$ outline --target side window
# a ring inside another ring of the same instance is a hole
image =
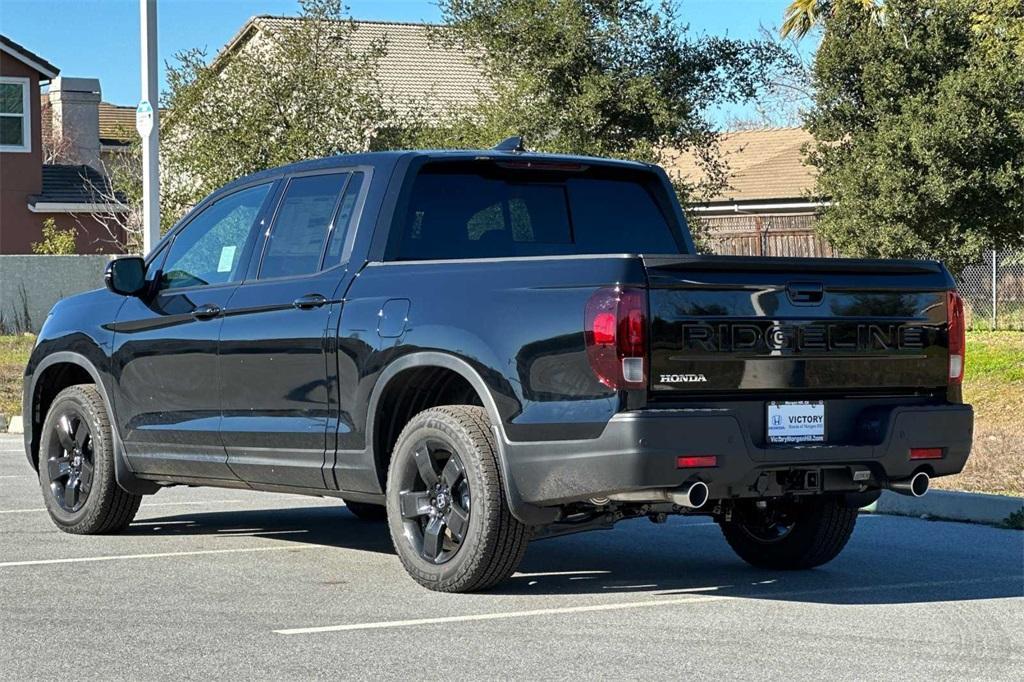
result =
[[[352,174],[351,178],[347,185],[331,230],[323,266],[325,269],[339,264],[346,237],[351,230],[357,201],[364,181],[364,173],[358,172]]]
[[[240,259],[254,223],[270,188],[268,183],[236,192],[223,198],[206,208],[187,225],[175,238],[162,269],[160,289],[170,289],[233,282],[241,278],[242,265]]]
[[[270,234],[259,273],[259,279],[301,275],[312,273],[319,269],[325,241],[337,203],[337,199],[348,177],[347,172],[294,178],[289,183]]]

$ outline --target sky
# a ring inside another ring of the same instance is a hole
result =
[[[140,90],[139,61],[139,0],[0,0],[0,32],[58,67],[64,76],[100,78],[104,102],[133,106],[138,103]],[[211,58],[232,38],[249,17],[260,14],[293,15],[299,13],[297,0],[158,0],[158,46],[161,63],[172,62],[175,53],[195,47],[204,48]],[[680,0],[681,16],[694,32],[743,38],[756,37],[760,25],[778,26],[788,0]],[[437,22],[442,18],[434,0],[347,0],[353,18],[417,22]]]

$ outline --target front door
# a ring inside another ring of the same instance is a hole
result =
[[[323,473],[328,433],[334,426],[329,409],[328,387],[333,371],[333,345],[329,333],[331,316],[337,315],[348,272],[338,261],[359,191],[361,175],[337,171],[291,177],[261,251],[263,256],[231,298],[221,332],[220,367],[223,416],[221,431],[232,471],[248,482],[314,488],[326,487]]]
[[[190,219],[150,265],[153,291],[150,296],[128,298],[118,315],[114,328],[112,370],[117,386],[115,412],[131,466],[139,474],[234,480],[220,436],[221,407],[218,386],[218,342],[225,310],[246,268],[254,245],[257,226],[272,186],[264,184],[241,190],[221,198]]]

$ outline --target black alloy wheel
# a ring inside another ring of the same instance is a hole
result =
[[[78,534],[95,534],[115,532],[125,529],[137,513],[142,497],[127,491],[117,483],[114,435],[106,405],[97,387],[91,384],[78,384],[63,389],[54,398],[43,421],[39,446],[38,477],[44,503],[52,521],[62,531]]]
[[[434,439],[424,439],[414,444],[413,455],[416,471],[410,486],[399,493],[401,514],[406,535],[423,559],[434,564],[443,564],[449,561],[461,547],[469,527],[472,502],[470,486],[463,463],[458,454],[442,441]]]
[[[817,495],[797,498],[782,498],[759,501],[745,500],[736,503],[731,518],[719,517],[718,522],[727,541],[740,558],[756,567],[778,570],[796,570],[812,568],[826,564],[837,556],[845,547],[855,528],[858,511],[856,507],[848,505],[844,497],[837,495]]]
[[[492,587],[513,574],[526,550],[531,530],[511,514],[502,481],[494,430],[484,407],[469,405],[450,405],[426,409],[416,415],[405,425],[394,447],[387,478],[386,495],[388,528],[398,556],[410,577],[428,589],[445,592],[471,592]]]
[[[753,539],[762,543],[772,543],[782,541],[793,530],[794,522],[792,504],[785,504],[780,501],[773,501],[766,504],[765,507],[747,511],[743,516],[741,527],[743,531]]]
[[[46,466],[53,497],[62,510],[71,513],[77,512],[84,506],[92,489],[95,465],[91,430],[87,419],[75,409],[69,408],[59,415],[53,426],[53,433],[55,437],[50,439],[50,450],[47,454]]]

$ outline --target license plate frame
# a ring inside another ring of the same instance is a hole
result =
[[[766,437],[769,445],[819,444],[826,442],[826,410],[825,401],[771,401],[766,403]]]

